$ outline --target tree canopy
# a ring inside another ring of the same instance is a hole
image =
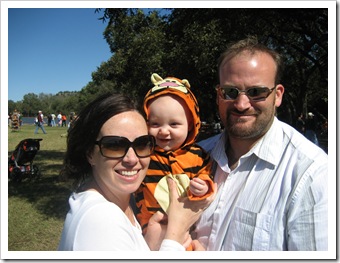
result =
[[[261,42],[279,51],[284,57],[286,67],[284,73],[282,83],[285,87],[284,102],[278,110],[278,116],[281,120],[294,125],[298,115],[311,111],[319,117],[327,118],[328,74],[328,10],[320,8],[282,8],[278,9],[244,8],[187,8],[142,10],[130,8],[126,9],[97,9],[95,14],[100,15],[98,22],[105,21],[108,25],[103,33],[112,53],[111,58],[97,67],[96,71],[92,73],[92,80],[78,92],[61,92],[55,95],[47,94],[36,95],[31,93],[25,95],[23,101],[17,102],[9,101],[9,113],[16,108],[24,114],[30,114],[40,109],[47,113],[61,111],[65,112],[78,111],[97,95],[109,91],[127,94],[141,104],[146,92],[152,87],[150,76],[154,72],[163,77],[172,76],[182,79],[188,79],[197,98],[201,109],[201,119],[207,121],[217,120],[214,86],[218,83],[217,72],[217,58],[225,49],[229,42],[241,39],[249,35],[256,35]]]

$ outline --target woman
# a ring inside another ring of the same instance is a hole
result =
[[[154,138],[148,134],[146,123],[134,104],[128,97],[116,94],[104,94],[85,107],[77,117],[69,131],[67,142],[67,150],[64,162],[63,175],[74,179],[76,189],[69,199],[70,210],[66,217],[61,239],[58,250],[183,250],[191,242],[187,231],[190,227],[199,217],[201,213],[211,200],[190,203],[185,197],[180,203],[174,182],[168,181],[171,194],[171,203],[168,218],[158,212],[150,219],[149,226],[153,229],[144,237],[142,236],[140,226],[135,218],[133,210],[130,205],[130,197],[136,190],[144,179],[150,161],[149,157],[153,150],[155,142]],[[162,221],[168,220],[166,229]]]

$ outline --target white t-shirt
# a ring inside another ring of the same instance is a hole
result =
[[[135,218],[135,226],[131,223],[123,211],[115,204],[106,200],[101,194],[93,191],[86,191],[81,193],[73,193],[69,199],[70,209],[66,217],[62,234],[61,240],[59,244],[58,250],[65,251],[148,251],[150,250],[142,235],[141,227]],[[164,240],[160,250],[179,250],[184,251],[184,247],[175,241],[169,240]]]

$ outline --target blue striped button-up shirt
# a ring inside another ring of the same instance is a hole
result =
[[[295,250],[327,250],[328,230],[328,156],[322,149],[316,146],[291,127],[275,118],[272,126],[265,136],[246,154],[240,158],[237,168],[231,171],[228,165],[228,161],[225,151],[225,134],[221,134],[201,142],[201,146],[211,153],[212,158],[218,163],[214,179],[218,186],[218,192],[216,198],[203,214],[197,225],[196,232],[198,240],[209,250],[254,250],[261,251],[274,250],[278,251]]]

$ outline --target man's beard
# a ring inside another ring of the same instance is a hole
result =
[[[227,123],[226,128],[228,136],[241,139],[256,139],[264,135],[270,127],[274,117],[272,111],[267,111],[265,112],[257,112],[255,116],[256,118],[254,122],[244,121],[241,119],[232,121],[230,111],[227,115]]]

